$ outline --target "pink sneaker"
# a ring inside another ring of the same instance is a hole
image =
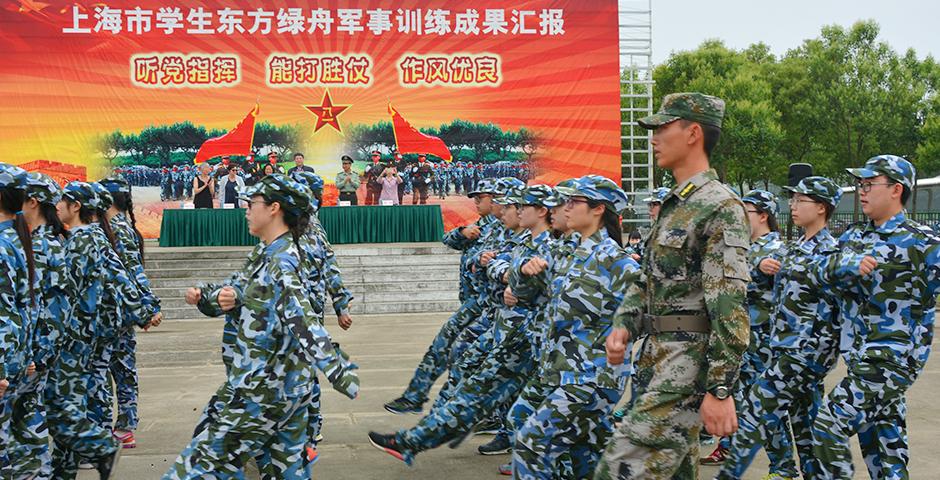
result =
[[[114,437],[120,442],[123,449],[128,449],[136,447],[136,442],[135,437],[133,432],[126,431],[122,431],[118,430],[113,433]]]

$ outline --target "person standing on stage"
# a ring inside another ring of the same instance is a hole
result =
[[[295,166],[289,169],[287,173],[290,177],[295,171],[304,171],[312,173],[316,173],[314,168],[304,164],[305,158],[303,153],[298,152],[294,154],[293,159],[295,163]]]
[[[426,154],[418,154],[418,164],[413,166],[411,172],[413,188],[412,204],[426,204],[428,196],[428,188],[432,181],[433,172],[431,165],[427,161]]]
[[[381,153],[376,150],[371,152],[371,158],[372,164],[365,170],[367,196],[366,197],[366,205],[377,205],[382,190],[382,186],[379,179],[387,166],[381,160]]]
[[[193,189],[194,195],[193,199],[195,208],[213,208],[213,199],[215,195],[215,184],[214,180],[210,175],[211,166],[207,163],[203,163],[200,167],[200,175],[193,179]]]
[[[231,204],[238,208],[240,204],[238,197],[240,191],[244,190],[245,186],[244,180],[238,174],[238,167],[233,165],[229,169],[226,175],[222,176],[219,182],[218,194],[220,207],[222,207],[226,204]]]
[[[354,206],[358,205],[357,191],[361,183],[358,173],[352,171],[351,169],[353,162],[352,158],[347,155],[342,155],[342,166],[343,170],[336,175],[335,184],[339,192],[339,201],[347,201]]]

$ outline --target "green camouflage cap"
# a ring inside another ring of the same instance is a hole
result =
[[[778,205],[776,196],[772,193],[768,191],[759,189],[755,189],[748,192],[741,200],[745,203],[750,203],[756,206],[762,211],[771,215],[776,216],[778,212]]]
[[[522,198],[520,203],[524,205],[531,205],[542,206],[548,208],[552,208],[560,205],[563,203],[560,197],[552,187],[541,185],[533,185],[528,187],[522,191]]]
[[[785,186],[783,189],[792,193],[796,193],[818,197],[834,207],[838,205],[842,195],[841,188],[831,180],[825,177],[817,176],[810,176],[802,179],[797,186],[793,187]]]
[[[284,210],[298,216],[311,210],[310,198],[314,195],[309,187],[283,174],[272,174],[264,177],[256,184],[243,190],[240,195],[241,199],[248,201],[255,196],[261,196],[270,202],[278,202]]]
[[[113,193],[131,193],[131,186],[127,180],[121,175],[111,175],[97,182],[101,184],[110,192]]]
[[[53,205],[57,204],[62,199],[62,188],[53,179],[46,175],[38,172],[29,172],[26,179],[27,189],[27,196],[36,200],[41,203]]]
[[[869,179],[880,175],[884,175],[892,180],[901,184],[909,189],[913,189],[916,179],[916,171],[913,165],[907,160],[901,157],[893,155],[879,155],[868,160],[863,168],[847,168],[847,172],[859,179]]]
[[[664,98],[659,112],[653,115],[639,119],[638,124],[642,127],[648,129],[654,129],[677,120],[683,119],[721,128],[726,103],[720,98],[695,92],[669,94]]]
[[[611,180],[605,177],[597,175],[587,175],[577,180],[575,190],[572,196],[579,196],[603,203],[608,209],[619,215],[622,212],[629,206],[629,201],[625,192],[615,183]]]
[[[89,183],[78,181],[72,181],[65,186],[63,190],[63,198],[79,203],[83,206],[95,210],[100,209],[101,202],[94,188]]]
[[[102,210],[108,210],[113,204],[113,198],[108,190],[105,186],[98,182],[93,182],[89,185],[93,188],[99,199],[99,208]]]

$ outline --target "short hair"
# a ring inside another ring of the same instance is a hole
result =
[[[825,209],[825,217],[826,221],[829,221],[835,211],[836,207],[827,201],[818,196],[814,195],[806,195],[814,201],[823,205]]]
[[[693,123],[699,124],[703,132],[704,148],[706,155],[710,158],[713,151],[717,145],[721,135],[721,128],[713,125],[704,124],[699,122],[695,122],[691,120],[684,119],[680,119],[683,128],[686,128]]]
[[[298,157],[305,158],[303,153],[297,152],[293,154],[294,158]]]

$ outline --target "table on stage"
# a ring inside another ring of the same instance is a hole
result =
[[[403,206],[369,206],[325,207],[320,209],[319,218],[332,244],[366,243],[439,242],[443,235],[443,221],[440,205],[407,205]],[[164,209],[159,242],[160,247],[203,246],[254,246],[259,240],[249,234],[244,209]]]

